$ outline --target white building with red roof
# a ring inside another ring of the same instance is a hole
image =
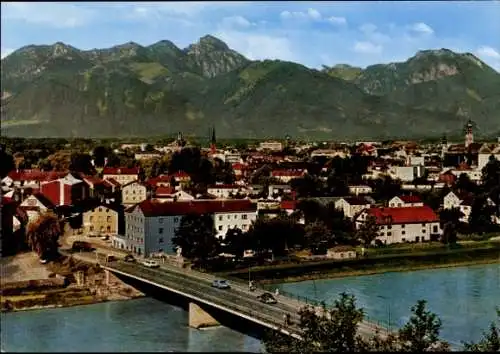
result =
[[[371,208],[363,210],[355,219],[356,228],[358,229],[370,216],[374,217],[379,228],[379,233],[376,239],[385,244],[408,242],[423,242],[438,239],[442,232],[438,215],[429,206],[419,206],[417,207],[376,208]]]
[[[121,167],[116,168],[112,167],[105,167],[102,172],[103,176],[103,179],[113,179],[123,185],[133,181],[139,179],[140,167],[134,167],[131,168]]]
[[[210,214],[213,218],[216,237],[223,239],[230,228],[238,228],[244,231],[248,230],[252,222],[256,220],[257,207],[248,200],[200,201],[169,202],[163,203],[146,200],[126,210],[125,215],[126,231],[124,237],[115,237],[112,244],[116,247],[123,248],[136,254],[148,256],[152,253],[162,252],[174,254],[172,240],[183,216],[189,214]]]
[[[271,176],[276,179],[282,182],[287,183],[291,180],[296,178],[300,178],[304,177],[307,172],[306,170],[297,170],[281,169],[277,169],[279,170],[274,170],[271,172]]]
[[[389,207],[419,207],[424,206],[424,204],[420,197],[417,195],[407,195],[403,196],[396,196],[392,198],[389,202]]]
[[[89,193],[89,186],[81,180],[76,178],[72,174],[67,174],[65,177],[50,181],[41,183],[40,192],[46,196],[54,205],[60,206],[65,205],[67,206],[72,205],[77,201],[87,198]]]
[[[352,196],[346,197],[341,198],[334,202],[335,208],[343,211],[345,218],[352,218],[366,208],[370,208],[372,204],[370,200],[363,196]]]
[[[227,199],[239,193],[242,194],[246,195],[247,191],[243,186],[234,184],[217,184],[215,185],[211,185],[207,187],[207,192],[210,194],[222,199]]]

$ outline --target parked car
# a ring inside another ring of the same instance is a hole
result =
[[[260,301],[267,304],[276,304],[277,302],[273,295],[267,292],[262,294],[257,297],[259,300]]]
[[[74,241],[72,245],[72,250],[77,252],[79,251],[90,252],[95,250],[95,249],[89,242],[81,241]]]
[[[108,241],[110,239],[109,235],[104,235],[106,236],[102,236],[101,239],[101,240],[106,241]]]
[[[134,255],[128,254],[124,257],[123,261],[124,260],[126,262],[134,262],[136,261],[134,257],[132,256]]]
[[[212,288],[213,287],[220,289],[229,289],[230,287],[229,283],[225,280],[214,280],[212,284]]]
[[[106,261],[108,262],[112,262],[117,260],[117,258],[113,255],[108,254],[106,257]]]
[[[159,263],[153,260],[145,260],[142,264],[147,267],[150,268],[156,268],[160,267]]]

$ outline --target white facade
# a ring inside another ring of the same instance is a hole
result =
[[[145,238],[146,232],[146,218],[141,209],[136,206],[133,210],[129,212],[125,212],[125,237],[123,238],[123,242],[127,250],[132,252],[136,254],[143,255],[145,254],[145,246],[146,242]]]
[[[126,185],[122,187],[122,204],[127,205],[132,205],[141,202],[147,198],[147,190],[146,186],[136,181]]]
[[[425,160],[424,156],[409,156],[408,161],[410,166],[424,166],[425,164]]]
[[[120,183],[122,185],[129,183],[138,179],[138,175],[134,174],[104,174],[103,177],[103,179],[113,179]]]
[[[336,209],[342,210],[344,214],[344,216],[348,218],[352,218],[357,214],[363,210],[367,208],[370,208],[370,203],[366,202],[366,204],[350,204],[346,199],[342,198],[334,202],[334,204]]]
[[[48,209],[48,208],[35,197],[37,196],[31,195],[25,199],[20,205],[20,207],[24,209],[26,211],[28,218],[28,223],[32,222],[38,219],[39,216],[49,210]]]
[[[283,147],[282,143],[274,141],[270,141],[266,142],[261,142],[259,145],[259,150],[265,150],[280,151],[284,148]]]
[[[468,223],[469,218],[471,211],[471,206],[462,204],[463,202],[455,193],[451,192],[444,197],[443,202],[443,208],[445,209],[449,209],[458,208],[463,214],[463,216],[459,219],[461,222]]]
[[[390,170],[391,175],[395,178],[405,182],[412,182],[415,178],[424,176],[425,168],[422,166],[393,166]]]
[[[354,195],[365,194],[370,194],[374,191],[373,190],[370,186],[364,185],[357,185],[353,186],[349,186],[349,193]]]
[[[214,219],[214,227],[218,238],[224,239],[227,231],[232,228],[238,228],[244,231],[248,231],[252,223],[256,220],[257,216],[257,212],[247,211],[242,212],[220,213],[215,213],[213,217]]]
[[[419,207],[424,206],[423,202],[415,202],[407,203],[397,196],[394,196],[389,202],[389,207]]]
[[[238,186],[231,186],[219,185],[221,186],[214,185],[216,186],[211,186],[207,188],[207,192],[217,197],[218,198],[226,198],[224,199],[230,198],[231,195],[235,195],[239,192],[242,193],[246,193],[246,192],[242,187]]]
[[[481,181],[482,173],[480,169],[471,169],[469,170],[451,170],[451,173],[458,177],[460,177],[461,174],[464,174],[468,176],[471,181],[477,183]]]

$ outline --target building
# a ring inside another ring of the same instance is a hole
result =
[[[209,214],[213,217],[216,237],[223,239],[230,228],[237,228],[246,231],[256,219],[256,206],[247,200],[207,201],[190,201],[159,203],[146,200],[126,210],[125,215],[126,230],[124,237],[114,237],[113,246],[126,249],[136,254],[148,256],[152,253],[161,252],[174,253],[174,247],[172,240],[183,216],[189,214]]]
[[[9,172],[7,176],[2,179],[2,185],[10,187],[30,187],[35,189],[39,189],[41,182],[45,182],[55,180],[63,177],[67,175],[67,172],[58,172],[52,171],[48,172],[35,169],[17,169]]]
[[[500,161],[500,143],[498,144],[490,144],[492,145],[484,144],[480,149],[478,155],[478,164],[477,169],[480,171],[486,166],[489,161],[490,157],[493,156],[496,160]]]
[[[353,247],[349,246],[337,246],[327,250],[327,257],[329,258],[342,260],[340,259],[353,259],[357,257],[356,251]]]
[[[265,141],[267,142],[263,142],[259,143],[259,147],[258,150],[281,151],[283,150],[283,145],[281,142],[275,141]]]
[[[109,235],[118,233],[119,217],[119,213],[108,205],[101,204],[89,210],[88,210],[82,214],[83,222],[82,226],[85,234],[107,234]]]
[[[365,185],[351,185],[353,186],[349,186],[349,193],[358,196],[356,195],[365,194],[371,194],[373,191],[372,187]]]
[[[158,202],[187,201],[196,199],[192,195],[182,190],[177,191],[172,187],[166,187],[160,186],[155,189],[153,195],[153,200]]]
[[[20,205],[20,209],[26,213],[28,220],[28,222],[32,222],[36,220],[42,214],[48,211],[54,210],[56,206],[53,202],[44,195],[40,193],[35,193],[25,199]]]
[[[390,171],[391,177],[398,179],[404,182],[413,182],[416,178],[423,177],[425,173],[425,166],[391,166]]]
[[[156,151],[150,152],[146,151],[142,151],[140,152],[136,152],[134,155],[134,159],[138,161],[140,160],[159,159],[163,156],[162,155],[160,152],[154,152]]]
[[[210,194],[222,199],[227,199],[239,193],[242,194],[246,194],[246,189],[241,186],[237,185],[219,184],[215,184],[217,185],[212,185],[207,187],[207,192]]]
[[[139,182],[139,181],[135,180],[122,186],[121,194],[122,192],[122,205],[130,205],[139,203],[147,199],[147,188],[145,184]]]
[[[429,206],[420,206],[418,207],[382,208],[372,208],[364,210],[355,219],[356,228],[359,229],[364,222],[371,216],[376,218],[375,219],[379,229],[379,233],[376,239],[385,244],[408,242],[421,242],[433,240],[437,240],[440,236],[442,232],[438,215]]]
[[[370,208],[371,204],[369,200],[364,197],[343,197],[334,202],[335,208],[343,211],[345,217],[352,218],[366,208]]]
[[[306,170],[274,170],[271,172],[271,176],[276,179],[280,181],[280,182],[287,183],[291,180],[296,178],[300,178],[304,177],[307,172]]]
[[[103,168],[103,179],[113,179],[123,185],[128,183],[139,179],[140,168],[138,167],[129,168],[121,167],[116,168],[108,167]]]
[[[463,214],[460,220],[461,222],[468,223],[470,214],[472,209],[472,205],[474,198],[472,194],[468,193],[459,193],[449,192],[443,199],[443,209],[451,209],[456,208],[460,210]]]
[[[396,196],[392,198],[389,202],[389,207],[419,207],[424,206],[424,204],[420,197],[417,195],[409,195],[405,196]]]
[[[69,206],[74,204],[87,198],[89,193],[89,186],[81,180],[76,178],[69,173],[65,177],[47,182],[42,182],[39,191],[55,205],[60,206],[64,205]]]

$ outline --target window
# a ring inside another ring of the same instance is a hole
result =
[[[405,224],[403,224],[402,223],[401,228],[405,228]]]
[[[219,231],[222,231],[222,226],[221,224],[218,228]]]
[[[402,242],[406,242],[406,239],[404,238],[402,238]]]
[[[388,236],[392,236],[392,232],[388,232],[387,235]]]
[[[164,238],[162,237],[160,237],[158,241],[159,243],[163,243],[164,242]]]
[[[111,216],[107,216],[106,220],[108,223],[111,222]]]
[[[93,220],[93,216],[90,216],[89,219],[90,222],[94,221]]]
[[[433,227],[433,232],[436,233],[438,232],[438,227],[439,226],[435,225]]]
[[[219,216],[219,221],[222,221],[223,219],[223,217],[221,216]]]
[[[425,237],[423,235],[422,237],[422,242],[426,241],[425,240]]]
[[[109,211],[109,208],[106,208],[106,213],[110,212]]]
[[[94,231],[94,227],[92,224],[89,229],[90,231]]]
[[[163,234],[163,228],[159,228],[159,231],[158,229],[159,234]]]
[[[242,217],[243,220],[247,220],[247,214],[243,214]]]
[[[179,219],[178,217],[174,217],[174,223],[176,223],[180,220]]]
[[[106,230],[109,234],[111,231],[111,227],[108,225],[106,229]]]
[[[415,239],[416,242],[419,242],[420,241],[420,237],[417,236]]]
[[[400,207],[403,205],[400,203],[398,203],[397,206]]]
[[[405,231],[402,231],[401,234],[404,235],[405,235]]]
[[[102,207],[99,207],[98,211],[101,212],[102,212]]]
[[[227,215],[227,219],[230,220],[230,215]]]
[[[387,227],[388,229],[392,229],[392,225],[388,225]]]
[[[426,230],[424,229],[422,229],[422,233],[426,233]]]
[[[237,219],[237,214],[235,214],[234,217],[234,219]]]
[[[163,218],[160,217],[159,219],[159,223],[162,224],[163,224]]]
[[[425,227],[426,225],[426,223],[422,223],[422,227]]]

